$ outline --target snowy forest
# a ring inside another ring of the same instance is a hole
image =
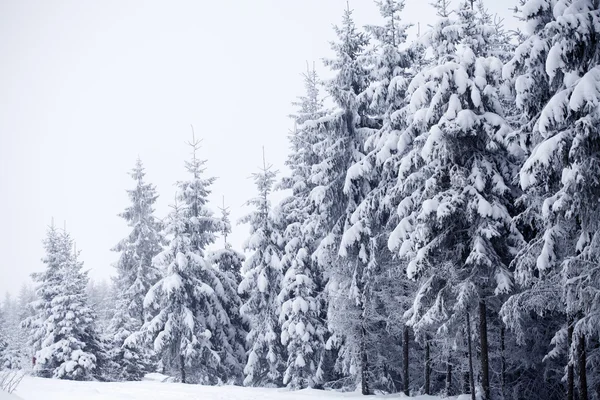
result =
[[[154,204],[160,194],[140,159],[132,165],[128,207],[118,216],[131,228],[129,236],[114,239],[114,279],[104,286],[91,282],[74,238],[62,224],[50,223],[45,236],[43,266],[14,298],[7,294],[0,309],[0,369],[25,369],[35,376],[68,380],[135,381],[154,371],[184,383],[352,391],[368,394],[394,393],[452,396],[465,393],[474,399],[600,399],[600,0],[521,0],[514,9],[521,29],[509,32],[498,18],[488,12],[484,0],[435,0],[436,19],[408,41],[410,22],[403,19],[404,0],[376,0],[384,25],[356,26],[350,4],[334,27],[337,39],[330,44],[335,56],[323,62],[329,71],[317,71],[311,62],[303,75],[305,91],[293,102],[297,110],[290,120],[289,153],[283,174],[268,162],[268,145],[262,168],[252,174],[257,194],[246,202],[251,212],[239,221],[232,221],[226,204],[208,204],[214,177],[208,176],[198,135],[190,135],[188,160],[181,160],[182,179],[168,215],[155,215]],[[239,223],[250,228],[243,249],[234,249],[227,237]],[[275,191],[282,193],[282,201],[272,201]]]

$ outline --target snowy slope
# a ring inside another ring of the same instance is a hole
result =
[[[282,389],[249,388],[230,386],[217,387],[213,386],[189,385],[173,383],[165,383],[153,381],[108,383],[92,382],[82,382],[26,377],[15,393],[24,400],[182,400],[266,400],[353,399],[362,398],[361,394],[328,392],[313,390],[304,390],[292,392]],[[414,400],[436,400],[440,398],[431,396],[417,396]],[[445,399],[448,400],[469,400],[469,396],[459,396]],[[394,399],[405,398],[401,394],[392,396],[385,396],[386,399]],[[5,400],[15,400],[12,397]],[[0,400],[6,399],[0,396]]]

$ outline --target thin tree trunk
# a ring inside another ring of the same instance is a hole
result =
[[[180,363],[181,381],[182,383],[186,383],[185,367],[185,363],[184,356],[182,355],[180,355]]]
[[[471,396],[471,400],[476,400],[475,390],[474,377],[473,361],[471,333],[470,318],[469,312],[466,313],[467,335],[468,348],[469,362],[469,376]]]
[[[365,395],[371,395],[368,379],[368,368],[369,368],[367,351],[366,346],[366,330],[363,324],[361,328],[362,332],[361,355],[361,372],[362,394]]]
[[[569,315],[567,322],[568,323],[567,330],[567,354],[568,358],[567,373],[567,400],[574,400],[574,370],[573,366],[571,350],[572,346],[573,330],[573,318]]]
[[[427,338],[425,345],[425,384],[424,391],[425,389],[425,394],[429,395],[430,393],[430,382],[431,364],[430,366],[431,361],[430,354],[430,345],[429,338]]]
[[[505,398],[506,380],[506,369],[505,346],[505,329],[504,325],[501,325],[500,330],[500,335],[501,357],[501,389],[502,397]]]
[[[448,355],[447,363],[446,380],[446,389],[445,387],[446,396],[450,396],[452,395],[451,391],[452,377],[452,365],[450,361],[450,355]]]
[[[470,389],[470,376],[468,370],[464,370],[466,371],[463,371],[462,390],[463,393],[468,393]],[[469,354],[467,350],[464,355],[466,360],[470,359],[469,358]],[[466,338],[466,334],[465,332],[465,336]]]
[[[405,325],[403,335],[403,378],[404,394],[408,396],[409,394],[409,327]]]
[[[481,352],[482,383],[483,388],[484,400],[490,400],[489,368],[489,364],[487,332],[487,311],[485,301],[481,300],[479,303],[479,324]]]
[[[578,341],[578,363],[579,385],[579,400],[588,400],[587,382],[586,363],[586,356],[585,335],[581,334]]]

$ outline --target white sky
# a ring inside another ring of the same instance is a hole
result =
[[[17,293],[19,285],[29,279],[29,273],[42,269],[42,240],[52,216],[60,227],[65,219],[93,279],[104,279],[114,272],[111,265],[119,255],[108,250],[129,232],[125,222],[116,215],[129,203],[125,190],[134,184],[128,174],[139,154],[145,164],[148,180],[158,186],[157,216],[165,216],[175,195],[174,181],[187,178],[183,164],[190,150],[183,143],[191,138],[190,123],[203,141],[202,157],[208,159],[208,175],[218,177],[211,195],[215,212],[224,194],[234,222],[247,211],[241,206],[255,191],[249,176],[261,163],[261,147],[265,145],[268,160],[282,171],[288,148],[286,133],[293,126],[287,116],[295,110],[290,103],[303,92],[302,72],[307,61],[319,61],[330,54],[329,41],[335,37],[331,26],[340,21],[346,0],[192,0],[160,1],[0,0],[0,209],[4,211],[0,227],[0,293]],[[424,0],[406,0],[404,20],[421,24],[422,29],[435,18],[433,10]],[[351,0],[357,25],[379,22],[378,10],[372,0]],[[509,10],[517,0],[486,0],[490,10],[506,18],[507,26],[516,26]],[[248,230],[246,226],[235,226],[229,241],[239,250]]]

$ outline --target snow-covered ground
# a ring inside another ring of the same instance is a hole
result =
[[[190,385],[175,383],[166,383],[154,381],[107,383],[93,382],[76,382],[72,381],[25,377],[16,391],[17,398],[9,397],[7,399],[14,400],[18,399],[27,400],[183,400],[297,400],[320,399],[332,400],[339,399],[355,399],[364,397],[356,393],[341,393],[312,390],[290,391],[283,389],[250,388],[230,386],[217,387],[213,386]],[[411,399],[420,400],[436,400],[440,398],[431,396],[419,396]],[[462,396],[449,398],[446,400],[469,400],[469,396]],[[401,395],[384,396],[388,399],[406,398]],[[6,399],[0,394],[0,400]]]

